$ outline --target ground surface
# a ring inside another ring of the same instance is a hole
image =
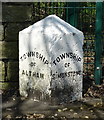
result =
[[[94,119],[94,120],[98,119],[100,120],[104,120],[104,99],[102,96],[104,88],[100,86],[97,86],[95,90],[95,87],[89,88],[85,95],[83,96],[85,96],[82,100],[69,103],[66,104],[64,103],[57,104],[53,103],[38,101],[32,96],[31,96],[26,99],[23,99],[25,98],[19,96],[18,91],[17,91],[14,93],[11,92],[13,91],[5,92],[3,93],[2,98],[2,114],[3,120],[13,120],[17,119],[22,120],[41,120],[39,119],[46,120],[70,120],[68,119],[77,120],[87,119],[91,120]]]

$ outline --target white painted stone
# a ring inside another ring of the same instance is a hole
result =
[[[82,96],[82,80],[83,74],[82,76],[83,70],[83,49],[82,51],[83,41],[84,37],[82,32],[72,26],[61,19],[55,15],[51,15],[39,21],[25,29],[19,32],[19,74],[20,90],[20,94],[23,96],[28,96],[30,88],[31,89],[35,91],[40,91],[38,92],[42,93],[43,97],[46,95],[54,97],[58,90],[58,94],[59,98],[60,96],[66,99],[73,100],[80,99]]]

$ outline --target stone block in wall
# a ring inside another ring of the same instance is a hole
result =
[[[16,42],[8,42],[2,41],[4,42],[0,42],[0,47],[1,45],[0,50],[0,59],[18,59],[18,43]]]
[[[0,2],[0,22],[2,22],[2,2]]]
[[[20,38],[18,38],[19,31],[23,30],[24,28],[29,26],[31,24],[27,23],[8,23],[5,29],[5,41],[16,41]]]
[[[0,61],[0,82],[5,80],[5,66],[4,62]]]
[[[8,89],[9,87],[9,83],[4,83],[0,82],[0,89]]]
[[[3,25],[0,25],[0,40],[3,40],[4,36],[4,29]]]
[[[8,62],[7,75],[7,80],[10,81],[18,81],[19,76],[18,78],[19,74],[19,63],[15,61],[11,62]]]
[[[30,21],[31,20],[32,12],[32,6],[26,6],[12,5],[8,4],[10,5],[6,4],[3,4],[2,9],[2,18],[3,22],[19,22]]]

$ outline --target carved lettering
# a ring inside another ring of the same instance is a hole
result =
[[[70,72],[66,72],[54,74],[51,75],[52,79],[62,78],[71,77],[77,76],[82,74],[82,72],[80,71],[68,71]]]
[[[56,64],[58,63],[62,60],[65,59],[70,58],[77,62],[81,61],[81,59],[77,54],[70,52],[68,53],[64,53],[62,54],[55,58],[57,59],[53,60],[52,64],[53,63],[54,65],[58,65]]]
[[[31,52],[28,52],[24,54],[22,54],[24,55],[20,57],[21,62],[22,61],[30,57],[34,57],[40,60],[45,64],[49,64],[49,62],[43,55],[38,52],[33,51],[29,51]]]
[[[48,64],[49,63],[47,59],[44,63],[44,64]]]
[[[69,58],[70,57],[70,53],[66,53],[66,58]]]
[[[64,63],[66,64],[63,66],[68,67],[70,66],[70,63]]]
[[[61,54],[60,57],[61,59],[65,59],[65,53],[63,54]]]
[[[22,75],[24,75],[30,77],[34,77],[44,79],[44,75],[45,74],[32,71],[22,70]]]
[[[54,59],[53,63],[56,65],[56,61]]]
[[[58,56],[56,59],[57,62],[60,62],[60,58]]]

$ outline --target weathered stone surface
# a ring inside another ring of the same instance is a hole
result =
[[[5,59],[3,58],[12,59],[18,59],[18,43],[16,42],[9,42],[1,41],[0,44],[1,48],[0,46],[0,59]]]
[[[9,81],[18,81],[19,71],[19,63],[14,61],[15,62],[8,62],[7,75],[8,82]]]
[[[5,67],[4,62],[0,61],[0,81],[4,81],[5,77]]]
[[[23,6],[25,7],[21,6],[16,5],[18,6],[8,5],[3,4],[2,9],[2,21],[5,22],[15,22],[13,21],[18,22],[22,22],[31,20],[32,12],[32,7],[30,6]]]
[[[20,94],[24,96],[28,96],[29,92],[26,92],[30,90],[36,91],[40,91],[41,94],[42,92],[43,97],[46,95],[53,97],[53,99],[56,97],[63,100],[73,100],[80,99],[82,96],[82,88],[83,58],[83,52],[82,48],[83,42],[83,33],[62,20],[58,17],[54,15],[51,15],[40,21],[25,29],[19,33],[19,72],[20,90]]]
[[[4,29],[3,25],[0,25],[0,40],[3,40],[4,36]]]

